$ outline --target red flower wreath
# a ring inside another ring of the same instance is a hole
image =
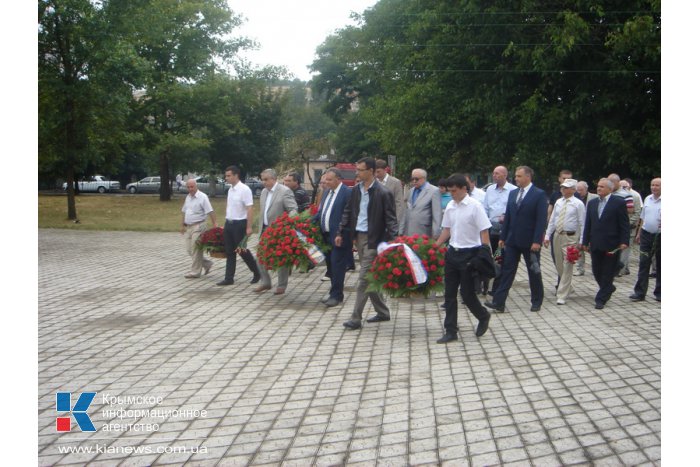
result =
[[[446,251],[446,247],[438,247],[435,240],[425,235],[399,236],[392,242],[404,245],[386,249],[375,258],[366,277],[368,281],[368,290],[387,293],[390,297],[403,297],[415,295],[421,295],[428,296],[431,292],[444,290],[444,255]],[[411,271],[409,262],[404,251],[406,247],[411,248],[418,257],[422,266],[427,274],[427,280],[421,284],[414,283],[414,276]]]
[[[327,251],[329,247],[323,243],[320,227],[311,221],[311,214],[307,211],[300,215],[290,216],[285,212],[274,221],[265,231],[259,239],[257,254],[259,262],[268,270],[277,270],[284,267],[294,267],[306,272],[312,264],[316,264],[323,259],[322,251]]]

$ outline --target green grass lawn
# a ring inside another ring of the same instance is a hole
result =
[[[184,195],[176,195],[168,202],[160,202],[158,195],[148,195],[114,194],[102,195],[84,194],[76,197],[76,210],[79,224],[67,219],[67,196],[62,194],[56,195],[38,195],[38,228],[62,228],[80,230],[92,230],[174,232],[179,231],[182,217],[181,209],[184,202]],[[214,198],[210,197],[219,225],[223,225],[225,219],[226,197],[221,195]],[[254,214],[257,218],[259,201],[256,197],[254,201]]]

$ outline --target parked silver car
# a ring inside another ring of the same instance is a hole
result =
[[[210,194],[210,185],[208,176],[201,176],[195,179],[198,189],[204,193]],[[215,194],[226,194],[231,185],[227,183],[222,178],[217,178],[217,182],[215,186]],[[188,193],[187,189],[184,179],[183,184],[180,186],[178,191],[184,193]]]
[[[159,192],[161,182],[159,181],[161,180],[159,176],[153,177],[146,177],[137,182],[128,184],[125,188],[128,192],[133,194],[138,193],[155,193]]]

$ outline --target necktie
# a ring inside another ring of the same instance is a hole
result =
[[[602,214],[606,201],[605,199],[600,199],[598,210],[598,217],[600,218]]]
[[[562,231],[564,226],[565,216],[568,205],[568,199],[564,199],[563,206],[559,213],[556,224],[555,232],[558,233]]]
[[[420,188],[415,188],[413,193],[412,195],[412,199],[411,203],[414,204],[420,192]]]
[[[330,231],[328,223],[328,217],[329,209],[331,205],[333,198],[334,194],[334,190],[331,190],[327,200],[326,201],[322,215],[322,224],[326,232]]]
[[[522,188],[520,188],[518,197],[516,201],[516,206],[519,206],[522,201],[524,194],[524,189]]]

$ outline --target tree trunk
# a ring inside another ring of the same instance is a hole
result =
[[[167,152],[163,151],[160,155],[159,162],[159,173],[161,182],[159,190],[160,197],[160,201],[170,201],[171,199],[172,192],[170,180],[169,159]]]
[[[69,167],[67,177],[67,197],[68,219],[71,220],[77,220],[77,215],[75,203],[74,173],[74,169],[71,167]]]

